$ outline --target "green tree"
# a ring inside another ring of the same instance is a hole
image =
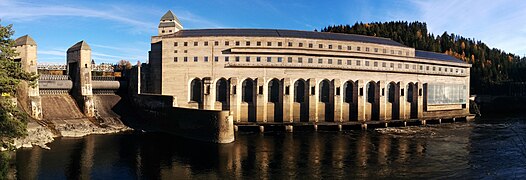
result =
[[[11,100],[11,97],[16,97],[16,90],[20,82],[27,81],[31,86],[35,86],[35,81],[38,77],[36,74],[23,71],[19,62],[14,61],[14,57],[17,55],[14,49],[15,41],[10,37],[15,33],[12,29],[12,25],[2,26],[0,23],[0,93],[3,95],[0,98],[0,145],[5,148],[13,138],[24,136],[26,133],[27,119],[28,121],[27,115],[18,109]]]

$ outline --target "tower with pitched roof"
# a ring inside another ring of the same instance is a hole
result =
[[[172,34],[179,31],[183,29],[183,27],[181,23],[175,14],[170,10],[162,16],[158,27],[158,32],[159,36],[168,34]]]

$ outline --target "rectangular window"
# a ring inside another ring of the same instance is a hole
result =
[[[323,59],[319,58],[321,59],[318,59],[318,63],[321,64],[323,63]]]
[[[290,86],[286,86],[285,89],[285,95],[289,95],[290,93]]]
[[[184,57],[183,60],[184,62],[188,62],[188,57]]]
[[[313,58],[308,58],[308,63],[313,63]]]
[[[278,46],[282,46],[282,42],[278,42]]]
[[[361,51],[361,47],[357,47],[357,49],[356,47],[357,51]]]
[[[332,45],[328,45],[328,49],[332,49]]]
[[[291,47],[293,46],[293,43],[292,42],[288,42],[288,46]]]
[[[208,46],[208,41],[205,41],[204,44],[204,46]]]
[[[188,42],[184,42],[184,46],[188,46]]]
[[[357,66],[361,66],[361,61],[360,60],[356,60],[356,64]]]
[[[313,44],[311,43],[309,43],[308,46],[309,48],[313,48]]]
[[[288,57],[288,63],[292,63],[292,57]]]
[[[261,62],[261,57],[256,57],[256,61],[258,62]]]
[[[378,52],[378,48],[374,48],[374,52],[377,53]]]
[[[394,63],[390,63],[390,68],[394,68]]]
[[[428,66],[426,66],[426,70],[429,71],[430,69],[430,67]]]
[[[204,58],[204,62],[208,62],[208,57],[206,55]]]
[[[441,71],[441,67],[440,68],[439,66],[438,71]]]
[[[235,41],[235,46],[239,46],[240,44],[240,42],[239,41]]]
[[[328,59],[328,64],[332,64],[332,59]]]
[[[400,63],[398,63],[398,68],[401,69],[402,68],[402,64]]]
[[[423,66],[421,64],[419,67],[420,70],[423,70]]]
[[[447,72],[447,68],[444,68],[444,71]]]
[[[194,57],[194,62],[198,62],[198,57]]]
[[[414,64],[412,69],[416,70],[416,64],[415,66]]]
[[[398,55],[402,55],[402,51],[398,51]]]
[[[174,46],[178,46],[178,42],[174,42]]]
[[[214,59],[215,62],[218,62],[219,61],[219,57],[217,56],[215,56]]]
[[[393,50],[391,50],[391,54],[395,54],[395,51]]]
[[[283,57],[282,59],[282,57],[278,57],[277,60],[278,62],[282,62]]]
[[[386,67],[386,63],[384,62],[382,62],[382,67],[386,68],[384,67]]]
[[[267,46],[272,46],[272,42],[267,42]]]
[[[178,57],[174,57],[174,62],[178,62]]]
[[[232,94],[234,94],[235,95],[237,90],[236,85],[233,85],[232,88]]]
[[[198,42],[194,42],[194,46],[198,46]]]
[[[263,86],[259,86],[258,90],[258,94],[262,95],[263,93],[264,86],[263,88]]]
[[[434,65],[432,69],[434,71],[436,71],[436,67]]]
[[[250,46],[250,41],[246,41],[246,46]]]
[[[378,62],[374,62],[373,65],[374,67],[378,67]]]
[[[405,67],[405,69],[409,69],[409,64],[406,64]]]
[[[368,47],[366,47],[365,51],[368,52],[370,51],[370,48]]]
[[[250,57],[248,55],[246,58],[246,62],[250,62]]]
[[[342,50],[342,46],[340,45],[338,45],[338,49],[341,50]]]
[[[219,45],[219,41],[215,41],[214,44],[214,46],[218,46]]]
[[[347,46],[347,50],[350,50],[348,51],[352,50],[352,47],[351,46]]]
[[[351,60],[347,60],[347,65],[351,65],[352,61]]]
[[[238,56],[235,57],[235,62],[239,62],[240,61],[240,57]]]
[[[315,95],[315,86],[312,86],[311,89],[311,95]]]
[[[178,53],[178,50],[174,50],[174,53]]]
[[[303,47],[303,43],[300,43],[299,42],[298,47]]]
[[[384,54],[388,52],[387,51],[386,49],[383,49],[383,52]]]
[[[272,58],[271,57],[267,57],[267,62],[271,62],[272,60]]]
[[[257,41],[256,45],[259,46],[261,46],[261,41]]]
[[[319,48],[323,48],[323,44],[319,44]]]
[[[365,66],[369,66],[370,64],[370,62],[369,61],[365,61]]]
[[[303,63],[303,61],[302,57],[298,57],[298,63]]]
[[[339,96],[340,94],[340,87],[337,87],[336,90],[336,95]]]
[[[225,46],[229,46],[229,41],[225,41]]]
[[[340,58],[337,63],[338,65],[342,65],[342,60]]]
[[[229,62],[229,57],[227,56],[228,57],[224,57],[225,62]]]

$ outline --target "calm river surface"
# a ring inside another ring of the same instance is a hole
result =
[[[59,139],[50,144],[51,150],[36,148],[18,150],[16,154],[17,178],[24,179],[196,179],[321,179],[378,178],[444,178],[481,179],[507,178],[526,179],[526,119],[502,118],[498,120],[478,120],[474,122],[436,125],[425,127],[400,128],[396,131],[382,132],[371,130],[366,131],[324,132],[269,132],[264,134],[254,133],[238,133],[235,143],[223,145],[200,143],[163,134],[145,133],[132,133],[112,135],[97,135],[80,138],[65,138]]]

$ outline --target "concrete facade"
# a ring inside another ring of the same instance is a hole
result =
[[[73,97],[75,97],[78,103],[84,114],[88,117],[95,117],[95,111],[93,99],[92,84],[92,78],[91,74],[92,70],[91,61],[91,49],[88,44],[84,41],[80,41],[71,47],[67,51],[67,68],[68,76],[72,79],[73,83],[73,89],[71,90]]]
[[[28,35],[20,37],[15,40],[15,51],[19,54],[13,59],[20,62],[21,66],[24,71],[37,74],[37,43]],[[42,114],[41,99],[39,94],[38,83],[38,79],[35,87],[29,86],[28,82],[21,82],[18,91],[17,97],[20,101],[22,106],[29,115],[33,118],[38,119],[42,119]]]
[[[160,33],[152,38],[148,74],[141,84],[142,92],[173,96],[177,107],[214,110],[229,110],[236,122],[317,122],[380,121],[418,119],[433,119],[465,117],[469,114],[468,108],[470,65],[443,54],[417,51],[383,38],[349,35],[358,40],[334,40],[331,33],[315,33],[319,38],[297,36],[293,37],[279,36],[273,37],[265,36],[236,34],[240,29],[222,30],[179,30],[174,33]],[[448,93],[455,96],[455,102],[429,103],[428,94],[446,95],[438,98],[448,99]],[[197,32],[212,32],[221,31],[219,35],[211,33],[195,34]],[[428,86],[439,87],[430,93]],[[253,30],[254,32],[275,30]],[[312,34],[313,32],[293,31]],[[371,43],[375,41],[388,43]]]

